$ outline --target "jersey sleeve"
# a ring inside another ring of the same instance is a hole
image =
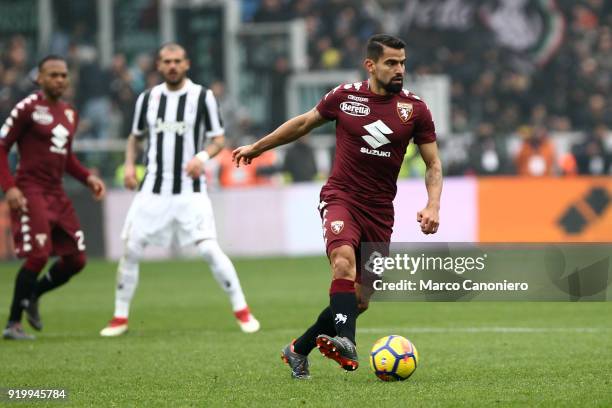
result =
[[[31,106],[27,98],[15,106],[6,120],[0,129],[0,185],[4,192],[15,186],[15,181],[13,175],[11,174],[8,159],[9,153],[13,144],[20,139],[30,125],[31,111]]]
[[[83,184],[87,184],[87,179],[91,173],[88,169],[83,166],[76,156],[72,150],[71,150],[67,158],[66,165],[66,172],[74,178],[79,181]]]
[[[215,97],[212,91],[209,89],[206,90],[205,101],[203,109],[205,109],[206,113],[204,116],[205,120],[204,124],[205,128],[205,134],[207,138],[210,138],[218,136],[224,135],[225,131],[223,126],[223,122],[220,113],[219,106]]]
[[[334,120],[337,118],[340,101],[340,90],[341,84],[326,94],[319,102],[316,107],[317,111],[326,119],[330,120]]]
[[[140,94],[136,102],[134,113],[131,133],[137,137],[142,137],[145,133],[148,127],[148,124],[146,119],[146,115],[148,108],[148,100],[150,92],[147,91]]]
[[[69,153],[66,161],[66,165],[65,169],[67,173],[77,180],[83,184],[87,184],[87,179],[91,173],[79,160],[74,153],[73,148],[73,143],[71,140],[69,148]],[[78,112],[73,108],[75,116],[75,129],[78,128],[79,119]]]
[[[415,124],[415,128],[413,136],[415,144],[424,144],[433,142],[437,139],[435,130],[435,126],[432,117],[431,113],[427,106],[423,103],[420,113]]]

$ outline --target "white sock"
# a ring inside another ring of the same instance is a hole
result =
[[[142,246],[128,243],[124,254],[119,262],[117,273],[117,282],[115,302],[115,310],[114,317],[124,318],[128,318],[130,305],[138,284],[139,276],[139,263],[142,252],[144,248]]]
[[[212,239],[201,241],[197,246],[201,254],[210,267],[213,275],[219,285],[228,295],[234,312],[245,309],[247,305],[236,271],[231,261],[219,246],[216,240]]]

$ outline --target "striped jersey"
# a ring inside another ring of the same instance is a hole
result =
[[[146,173],[139,190],[164,195],[205,191],[204,176],[194,180],[185,171],[186,164],[205,146],[204,139],[224,135],[224,130],[217,103],[212,91],[194,83],[188,79],[180,90],[170,91],[165,82],[140,94],[137,100],[133,121],[132,132],[139,139],[147,137],[148,143],[145,159]]]

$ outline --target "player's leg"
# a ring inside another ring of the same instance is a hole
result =
[[[39,298],[44,294],[65,284],[83,269],[86,263],[85,246],[85,238],[75,211],[69,198],[63,194],[47,199],[47,212],[51,225],[50,244],[52,248],[51,253],[60,256],[44,275],[37,281],[28,304],[25,310],[27,319],[31,326],[39,330],[43,328],[39,312]]]
[[[318,336],[326,340],[340,338],[337,326],[342,326],[340,332],[344,334],[346,322],[344,316],[349,320],[348,315],[342,311],[345,306],[346,295],[337,293],[351,293],[351,284],[353,300],[348,299],[350,309],[350,304],[356,305],[354,286],[355,272],[350,270],[355,268],[354,250],[350,249],[358,244],[361,233],[359,224],[355,220],[348,207],[343,202],[335,202],[327,203],[322,201],[319,207],[327,253],[334,277],[330,294],[330,304],[322,311],[313,325],[309,328],[293,343],[283,349],[283,358],[288,350],[305,358],[318,343]],[[354,318],[351,317],[348,323],[348,331],[353,340],[346,340],[348,348],[353,350],[351,356],[356,364],[357,358],[354,345]],[[336,350],[330,350],[329,357],[336,359]],[[327,349],[325,343],[320,350],[325,353]],[[356,312],[347,313],[353,317]],[[342,316],[336,319],[337,312]],[[337,251],[341,246],[346,248]],[[295,369],[292,365],[294,377]],[[344,256],[338,255],[347,255],[348,259]]]
[[[241,330],[246,333],[252,333],[259,330],[260,324],[252,314],[247,304],[235,267],[229,258],[220,247],[216,238],[216,230],[211,201],[205,193],[196,193],[182,195],[176,201],[176,213],[177,236],[181,245],[195,244],[200,254],[209,266],[213,276],[219,285],[229,298],[234,315]]]
[[[139,281],[139,266],[145,247],[145,243],[141,239],[129,238],[125,242],[123,254],[119,261],[117,271],[117,280],[115,294],[115,307],[113,317],[104,329],[101,330],[100,335],[104,337],[113,337],[121,335],[127,332],[128,326],[129,309]]]
[[[358,313],[356,292],[355,294],[356,262],[355,251],[352,245],[342,245],[331,250],[330,259],[333,276],[330,291],[330,308],[334,318],[334,323],[337,335],[333,337],[323,334],[318,336],[316,341],[321,353],[339,363],[345,370],[350,371],[358,369],[358,361],[355,343],[356,320]]]
[[[124,245],[122,254],[117,267],[115,298],[115,304],[113,317],[99,334],[104,337],[112,337],[121,335],[126,333],[128,329],[128,321],[130,306],[139,282],[139,265],[146,247],[151,244],[167,247],[171,241],[172,231],[171,198],[155,194],[139,192],[135,197],[128,211],[121,234],[121,239]]]
[[[64,255],[57,259],[42,278],[38,280],[33,292],[33,299],[37,300],[40,296],[65,284],[74,276],[80,272],[86,266],[86,256],[84,252],[79,252],[74,254]]]
[[[242,330],[247,333],[255,332],[259,330],[260,324],[251,313],[248,306],[237,274],[234,266],[230,259],[222,250],[215,239],[206,239],[197,243],[197,248],[204,259],[208,264],[215,279],[228,296],[235,316]]]
[[[327,306],[319,315],[314,324],[310,327],[299,337],[292,342],[286,345],[281,351],[281,359],[292,368],[292,377],[298,379],[310,379],[308,356],[313,349],[317,346],[316,341],[318,336],[323,334],[332,337],[336,335],[336,331],[332,312],[330,306]]]
[[[47,262],[48,257],[44,255],[34,255],[28,257],[18,272],[15,280],[15,284],[8,321],[2,336],[6,339],[14,339],[18,340],[27,339],[34,339],[34,337],[24,333],[21,324],[22,315],[24,310],[30,306],[31,299],[31,295],[36,285],[36,278]],[[41,329],[43,325],[31,325],[37,330]]]
[[[316,337],[322,334],[332,337],[337,335],[334,320],[334,316],[329,305],[322,311],[313,325],[307,329],[303,335],[298,338],[292,343],[293,347],[292,350],[298,354],[306,356],[316,347]],[[358,316],[368,310],[370,298],[373,293],[373,289],[355,282],[355,292],[357,300],[357,310]]]
[[[59,257],[42,277],[38,280],[33,293],[33,301],[37,301],[40,296],[65,284],[74,276],[80,272],[86,265],[85,241],[85,237],[75,212],[69,200],[65,198],[63,209],[58,215],[58,222],[51,231],[51,243],[53,248],[52,253],[59,255]]]
[[[47,262],[51,250],[49,225],[46,215],[46,205],[42,197],[34,195],[28,195],[28,212],[16,211],[11,211],[11,223],[15,250],[18,257],[26,259],[16,276],[15,285],[7,325],[3,333],[4,339],[33,339],[34,337],[24,333],[21,324],[22,317],[24,309],[29,305],[31,295],[36,285],[36,278]]]
[[[315,323],[293,342],[285,346],[281,352],[282,359],[292,368],[292,378],[309,378],[309,367],[307,357],[317,344],[318,336],[322,336],[326,339],[334,339],[337,335],[336,326],[330,297],[330,303],[319,315]],[[331,254],[334,249],[344,245],[356,245],[359,241],[360,229],[346,206],[339,203],[326,203],[322,201],[318,208],[322,219],[323,235],[325,241],[327,253],[331,264]],[[330,349],[330,355],[336,352]],[[326,350],[325,345],[322,351]],[[340,266],[341,262],[336,265]]]
[[[355,286],[357,300],[357,304],[358,314],[360,315],[366,311],[369,307],[370,299],[374,291],[374,290],[371,286],[367,286],[362,284],[356,283]]]
[[[374,281],[381,277],[373,273],[370,264],[376,258],[389,256],[389,251],[393,222],[393,209],[387,209],[387,211],[379,214],[380,219],[379,222],[373,222],[369,217],[359,214],[360,222],[363,226],[363,242],[360,251],[357,255],[358,275],[355,286],[358,304],[358,313],[362,315],[369,307],[370,299],[374,292]]]
[[[52,265],[44,276],[37,281],[34,287],[30,298],[25,308],[26,316],[30,325],[37,330],[42,330],[43,326],[39,311],[39,299],[42,295],[63,285],[69,281],[72,277],[80,272],[84,267],[86,263],[86,257],[84,252],[78,252],[73,254],[63,255]]]

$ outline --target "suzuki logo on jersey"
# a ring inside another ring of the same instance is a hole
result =
[[[186,131],[186,124],[184,121],[178,122],[165,122],[160,118],[158,118],[155,124],[154,131],[156,133],[166,132],[171,133],[175,133],[179,135],[183,135]]]
[[[370,108],[362,103],[345,101],[340,104],[340,109],[344,112],[352,116],[358,116],[362,117],[370,114]]]
[[[382,146],[392,142],[384,135],[389,135],[394,132],[381,120],[377,120],[376,122],[363,126],[368,131],[369,135],[362,136],[365,142],[373,148],[369,149],[363,146],[360,150],[361,153],[383,157],[391,157],[391,152],[375,150]]]
[[[68,141],[69,132],[63,125],[59,124],[53,128],[51,132],[53,136],[52,136],[51,140],[53,144],[50,148],[50,151],[55,153],[62,154],[67,154],[67,150],[65,147]]]
[[[401,121],[405,124],[409,121],[412,116],[413,112],[413,105],[410,103],[406,103],[398,102],[397,105],[397,112],[399,116]]]

